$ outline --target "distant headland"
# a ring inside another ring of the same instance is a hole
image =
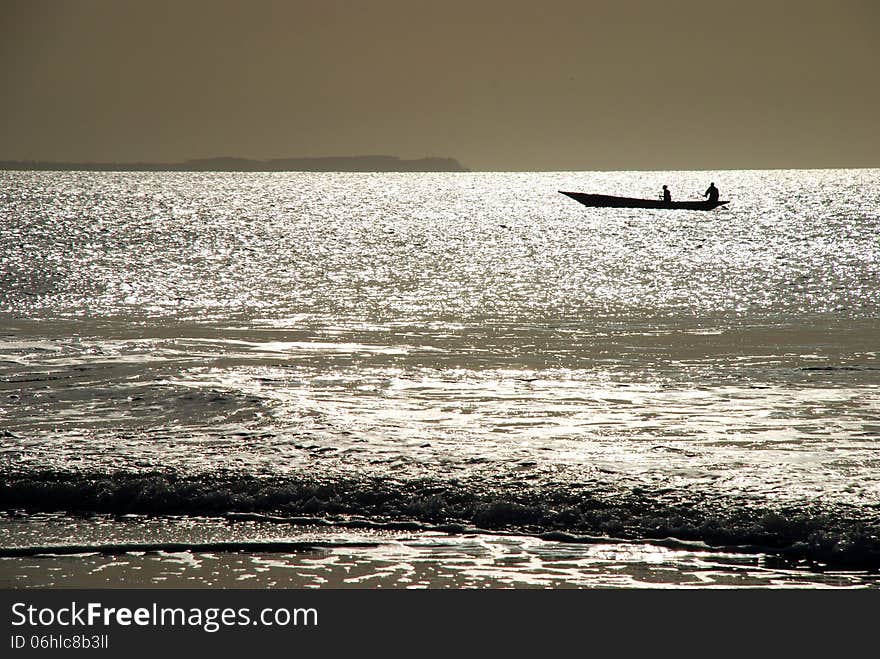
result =
[[[99,171],[221,171],[264,172],[297,171],[326,172],[464,172],[471,171],[452,158],[431,157],[418,159],[403,159],[394,156],[380,155],[360,156],[292,158],[259,160],[231,157],[222,157],[186,160],[178,163],[156,163],[140,162],[134,163],[19,161],[0,161],[0,170]]]

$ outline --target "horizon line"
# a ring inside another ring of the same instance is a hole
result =
[[[429,156],[414,158],[377,154],[372,155],[292,157],[261,159],[232,156],[203,157],[171,162],[149,161],[83,161],[19,159],[0,160],[0,171],[94,171],[113,172],[136,171],[176,171],[281,173],[286,172],[349,173],[511,173],[522,172],[548,173],[679,172],[720,171],[820,171],[843,170],[869,170],[880,169],[880,165],[872,166],[859,165],[851,166],[743,167],[704,167],[663,169],[659,168],[526,169],[473,169],[465,167],[455,157]],[[203,167],[211,163],[248,163],[254,165],[280,165],[284,163],[318,163],[330,161],[356,161],[375,160],[385,160],[405,165],[432,162],[454,163],[457,167],[448,169],[389,169],[385,168],[369,169],[285,169],[281,168],[215,169]]]

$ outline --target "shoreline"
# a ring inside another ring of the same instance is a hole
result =
[[[201,534],[227,538],[210,542],[161,543],[120,545],[111,553],[88,551],[88,545],[70,546],[76,553],[0,557],[0,589],[222,588],[343,589],[359,588],[420,589],[548,588],[553,589],[631,588],[648,589],[683,588],[880,588],[880,575],[859,570],[810,570],[760,554],[731,553],[720,549],[604,539],[586,545],[515,534],[480,533],[396,532],[319,527],[278,530],[277,525],[221,524],[214,520],[130,520],[68,521],[67,532],[77,536],[103,534],[153,535],[164,524],[167,535]],[[265,539],[245,542],[227,539],[242,535]],[[64,518],[53,519],[64,527]]]

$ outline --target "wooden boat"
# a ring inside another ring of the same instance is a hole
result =
[[[714,201],[706,200],[665,202],[659,199],[655,200],[573,192],[558,191],[588,207],[636,208],[653,209],[682,209],[708,211],[729,203],[729,201]]]

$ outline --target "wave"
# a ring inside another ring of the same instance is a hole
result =
[[[800,371],[817,371],[830,372],[875,371],[880,370],[880,367],[855,365],[857,366],[815,366],[801,367]]]
[[[376,547],[379,543],[355,542],[335,542],[313,541],[306,542],[288,541],[216,541],[212,542],[178,542],[90,544],[81,545],[73,544],[0,548],[0,558],[15,558],[54,555],[69,555],[94,554],[115,555],[136,552],[242,552],[265,553],[286,553],[309,552],[325,548],[348,548],[355,549]]]
[[[441,481],[437,480],[398,481],[368,477],[325,480],[309,477],[260,477],[228,473],[195,476],[161,473],[97,475],[48,472],[6,476],[0,486],[0,507],[9,511],[209,516],[221,516],[234,520],[256,520],[293,525],[322,525],[402,531],[525,533],[553,541],[588,543],[622,540],[736,552],[761,553],[814,569],[852,569],[880,571],[880,526],[875,509],[773,508],[730,501],[689,501],[663,502],[661,494],[640,490],[612,492],[590,491],[582,487],[504,485],[488,489],[484,482]],[[316,543],[283,543],[235,542],[195,546],[191,544],[109,545],[4,549],[0,552],[61,553],[151,551],[296,551]]]

